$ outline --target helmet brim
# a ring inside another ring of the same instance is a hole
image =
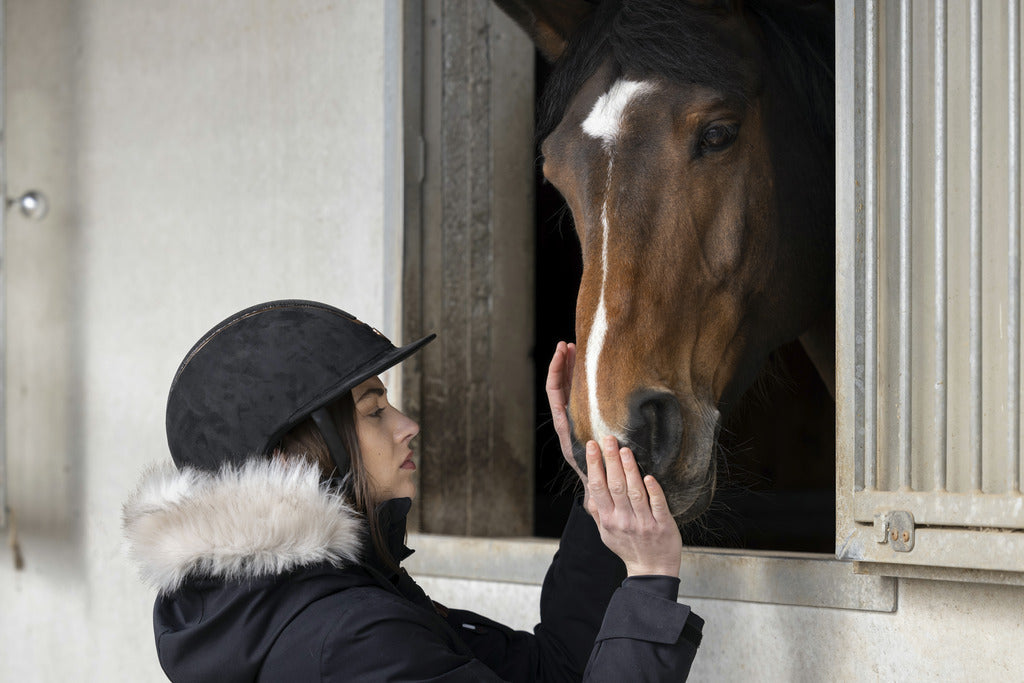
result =
[[[269,452],[285,434],[308,417],[315,411],[335,401],[369,378],[376,376],[400,363],[435,339],[437,335],[433,333],[403,346],[390,349],[360,366],[357,370],[338,380],[313,400],[298,408],[278,432],[272,435],[265,447],[264,451]]]

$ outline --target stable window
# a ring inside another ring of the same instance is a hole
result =
[[[442,338],[402,365],[402,407],[422,422],[420,490],[413,513],[411,545],[422,550],[408,560],[409,570],[422,578],[458,582],[461,591],[482,583],[540,585],[555,547],[554,539],[508,537],[558,533],[560,499],[551,482],[560,460],[556,445],[536,430],[534,404],[544,399],[534,383],[542,376],[552,342],[570,335],[572,327],[534,331],[534,308],[552,303],[548,292],[557,290],[569,300],[557,304],[570,313],[552,316],[570,324],[575,273],[558,283],[542,284],[534,300],[532,278],[551,275],[565,263],[538,262],[548,250],[538,240],[560,234],[558,225],[534,239],[535,217],[531,209],[534,171],[533,111],[534,51],[526,36],[488,1],[430,0],[400,3],[402,38],[396,52],[402,63],[402,118],[403,210],[405,217],[403,317],[405,338],[442,330]],[[827,465],[819,515],[802,514],[795,522],[776,523],[810,533],[825,550],[815,553],[741,549],[690,548],[685,558],[681,596],[891,612],[897,607],[895,579],[857,574],[833,556],[832,427],[830,423],[820,464]],[[575,238],[567,221],[562,231],[569,248]],[[768,507],[778,509],[777,500],[754,491]],[[705,545],[717,545],[728,533],[705,538]],[[553,212],[540,206],[542,218]]]
[[[1022,582],[1024,575],[1024,504],[1020,492],[1020,338],[1019,15],[1016,4],[933,5],[861,1],[837,7],[837,312],[836,555],[696,548],[688,555],[682,595],[788,604],[895,610],[895,576]],[[445,339],[403,367],[404,406],[425,423],[419,519],[422,574],[489,581],[540,582],[553,542],[495,540],[535,533],[531,371],[535,339],[530,305],[533,267],[529,206],[533,145],[522,124],[532,122],[532,47],[490,3],[402,3],[404,15],[405,311],[406,337],[443,328]]]
[[[881,3],[867,0],[837,6],[837,168],[853,171],[838,177],[837,557],[858,561],[860,570],[889,575],[1022,582],[1024,568],[1024,498],[1021,494],[1020,421],[1021,372],[1020,18],[1019,3]]]
[[[426,532],[476,536],[558,536],[567,516],[575,479],[564,465],[551,427],[543,387],[548,357],[558,339],[572,339],[576,292],[581,270],[579,246],[567,207],[552,186],[539,181],[533,128],[535,93],[543,88],[547,67],[523,32],[491,2],[436,2],[404,3],[403,147],[405,151],[405,338],[438,330],[440,339],[403,365],[403,406],[424,424],[416,525]],[[698,546],[831,553],[834,546],[834,407],[825,387],[796,343],[779,354],[785,373],[776,364],[767,375],[786,375],[780,383],[763,383],[721,429],[729,455],[720,461],[721,478],[711,512],[686,530],[685,543]]]

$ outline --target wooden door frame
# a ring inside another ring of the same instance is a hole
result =
[[[488,0],[416,0],[403,3],[404,236],[403,325],[406,340],[434,331],[439,338],[403,367],[403,408],[421,422],[419,492],[413,522],[422,531],[457,535],[516,536],[532,535],[534,474],[533,321],[533,46],[523,33]]]

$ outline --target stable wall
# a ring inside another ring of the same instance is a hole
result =
[[[0,681],[164,681],[156,659],[151,626],[152,592],[140,583],[120,540],[120,507],[146,464],[168,457],[162,428],[166,393],[177,365],[197,337],[230,313],[261,300],[288,297],[321,299],[348,310],[393,335],[398,333],[401,238],[401,176],[395,177],[397,76],[397,2],[322,0],[240,2],[83,0],[7,0],[6,93],[8,189],[11,196],[36,187],[50,196],[51,212],[44,222],[32,223],[9,211],[4,263],[7,293],[6,408],[7,488],[24,567],[16,570],[13,550],[0,543]]]
[[[944,681],[1019,681],[1024,670],[1024,651],[1019,647],[1024,630],[1024,587],[894,578],[895,586],[873,585],[863,595],[888,593],[895,598],[896,611],[870,611],[689,597],[717,580],[707,576],[707,552],[683,553],[680,599],[706,620],[703,641],[691,672],[690,681],[794,681]],[[427,593],[442,604],[473,609],[514,627],[529,630],[539,621],[540,584],[557,544],[546,541],[498,541],[415,536],[410,544],[418,551],[405,563]],[[729,577],[717,590],[745,591],[751,600],[789,582],[798,571],[800,585],[792,587],[790,597],[807,597],[806,584],[820,583],[821,595],[843,595],[846,587],[862,579],[888,582],[880,577],[849,577],[853,565],[818,556],[810,570],[803,566],[810,556],[778,558],[762,553],[724,558],[714,570]],[[477,580],[464,578],[469,574],[514,580]],[[797,565],[787,573],[784,563]]]

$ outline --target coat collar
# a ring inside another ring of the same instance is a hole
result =
[[[411,498],[396,498],[381,503],[376,507],[374,512],[384,535],[384,540],[389,553],[395,562],[400,564],[414,552],[405,545],[407,533],[407,519],[412,503]],[[375,560],[379,561],[373,552]],[[390,571],[384,572],[390,576]],[[378,568],[383,568],[382,563]]]
[[[186,578],[201,577],[235,580],[280,574],[304,566],[326,562],[339,566],[357,563],[362,551],[365,522],[341,497],[321,484],[318,467],[302,460],[288,462],[252,458],[238,468],[226,467],[216,474],[187,468],[179,471],[169,464],[148,469],[134,494],[123,505],[122,524],[132,556],[139,563],[144,580],[165,594],[178,589]]]

